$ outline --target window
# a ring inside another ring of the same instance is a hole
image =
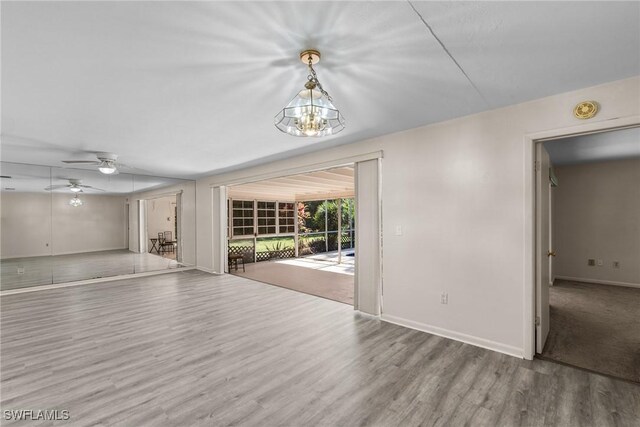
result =
[[[254,234],[254,202],[252,201],[233,200],[233,236],[245,236]]]
[[[230,238],[258,235],[258,236],[286,234],[291,234],[295,233],[295,223],[297,216],[296,204],[292,202],[261,201],[232,200],[231,204],[232,210],[230,218],[232,225],[232,231]]]
[[[279,202],[278,205],[279,233],[282,234],[295,232],[295,204],[290,202]]]
[[[259,235],[272,234],[276,234],[276,202],[257,201],[257,219],[258,223],[257,232]]]

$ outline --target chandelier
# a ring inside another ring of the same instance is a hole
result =
[[[275,116],[275,126],[282,132],[295,136],[310,137],[318,137],[335,134],[343,130],[345,126],[344,118],[338,109],[333,105],[331,96],[324,89],[318,79],[313,66],[320,61],[320,52],[316,50],[307,50],[300,53],[300,60],[308,66],[309,72],[304,88],[300,91],[286,107]]]
[[[82,206],[83,203],[81,199],[79,198],[77,192],[74,197],[69,201],[69,204],[73,207],[77,207]]]

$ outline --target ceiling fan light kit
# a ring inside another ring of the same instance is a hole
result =
[[[84,164],[97,165],[100,172],[107,175],[118,174],[117,164],[116,164],[118,156],[116,154],[103,152],[98,152],[96,153],[97,161],[77,160],[63,160],[63,163],[72,164]]]
[[[345,128],[345,120],[341,113],[333,104],[333,100],[319,81],[313,65],[319,63],[321,56],[318,50],[306,50],[300,53],[300,60],[308,66],[309,74],[304,87],[274,118],[275,126],[281,131],[290,135],[304,137],[318,137],[336,134]]]
[[[98,169],[101,173],[109,175],[113,174],[118,172],[116,165],[117,158],[118,156],[114,154],[110,153],[97,153],[97,157],[100,162]]]
[[[98,169],[101,173],[109,175],[114,174],[117,170],[115,164],[111,161],[104,160],[99,164]]]
[[[45,191],[50,191],[62,189],[68,189],[74,193],[78,193],[83,192],[83,189],[86,189],[96,191],[104,192],[105,190],[88,185],[83,185],[81,179],[68,178],[68,184],[56,185],[51,185],[45,188]]]

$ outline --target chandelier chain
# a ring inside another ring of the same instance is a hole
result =
[[[323,87],[319,80],[318,80],[316,72],[313,67],[312,62],[312,57],[310,56],[309,55],[308,64],[310,74],[308,76],[308,80],[314,82],[317,86],[320,92],[327,97],[328,101],[332,102],[332,98],[328,93]]]

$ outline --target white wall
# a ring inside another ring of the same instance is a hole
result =
[[[554,241],[557,254],[555,267],[557,276],[584,279],[589,281],[614,282],[635,284],[640,287],[640,159],[631,159],[555,167],[560,185],[555,189],[553,218],[554,226]],[[590,258],[604,261],[602,266],[588,266],[587,261]],[[612,261],[620,261],[620,268],[613,268]]]
[[[125,249],[126,239],[125,197],[121,196],[81,194],[83,205],[79,207],[73,207],[69,205],[70,196],[65,193],[54,193],[52,200],[53,205],[52,242],[53,255],[88,252],[117,249]]]
[[[138,245],[138,201],[152,199],[164,196],[174,195],[182,191],[181,214],[179,212],[179,229],[182,233],[180,237],[182,240],[182,258],[181,262],[188,265],[195,265],[196,261],[196,183],[193,181],[184,181],[184,182],[167,187],[150,191],[132,194],[129,199],[130,207],[129,213],[130,222],[129,249],[137,253]],[[173,230],[172,226],[169,230]]]
[[[3,192],[2,197],[2,259],[9,258],[67,254],[117,249],[124,249],[126,244],[125,197],[119,196],[95,195],[83,194],[79,196],[83,202],[82,207],[71,207],[68,202],[74,195],[63,193],[46,194],[42,193],[17,193]]]
[[[580,100],[595,99],[601,104],[601,112],[590,122],[602,122],[615,118],[640,115],[640,77],[628,79],[495,110],[242,170],[200,179],[197,183],[198,268],[213,270],[214,249],[220,245],[212,243],[212,186],[259,175],[332,161],[378,150],[384,150],[382,173],[383,287],[383,318],[516,355],[524,355],[524,290],[527,277],[525,262],[529,262],[526,220],[532,215],[525,207],[526,180],[525,167],[526,150],[530,150],[524,135],[584,124],[573,116],[572,109]],[[449,305],[440,304],[440,292],[449,293]],[[402,225],[403,234],[397,237],[394,232],[396,225]]]
[[[156,238],[159,232],[171,231],[174,240],[176,238],[174,224],[175,218],[176,196],[174,195],[150,200],[147,203],[147,229],[149,238]]]
[[[51,255],[51,199],[50,194],[26,193],[15,193],[4,190],[1,197],[1,224],[0,229],[2,233],[1,238],[0,259]]]

